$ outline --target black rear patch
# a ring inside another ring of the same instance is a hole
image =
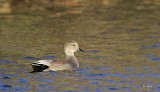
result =
[[[34,71],[30,72],[32,73],[37,72],[44,72],[42,71],[46,69],[49,68],[47,65],[42,64],[32,64],[32,67]]]

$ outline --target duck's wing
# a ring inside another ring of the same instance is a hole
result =
[[[52,60],[50,64],[52,65],[53,64],[67,64],[69,63],[64,60]]]
[[[57,68],[60,68],[60,66],[64,67],[62,66],[67,64],[68,63],[64,60],[38,60],[40,61],[36,61],[31,64],[34,71],[31,72],[39,72],[48,71],[53,69],[54,71],[54,69],[57,70]],[[51,69],[50,70],[50,68],[51,68]]]

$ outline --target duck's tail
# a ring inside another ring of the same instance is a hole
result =
[[[49,66],[42,64],[41,64],[38,62],[34,62],[30,65],[32,65],[33,71],[29,72],[32,73],[39,72],[43,72],[43,70],[45,70],[49,68]]]

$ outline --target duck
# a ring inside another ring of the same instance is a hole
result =
[[[30,73],[39,72],[54,71],[64,71],[68,70],[66,71],[71,71],[75,70],[79,68],[79,63],[77,59],[74,54],[76,51],[86,52],[82,49],[78,47],[80,46],[78,44],[75,40],[71,40],[71,41],[66,42],[64,46],[64,51],[66,55],[66,59],[64,60],[41,60],[35,61],[31,64],[33,69],[34,70]]]

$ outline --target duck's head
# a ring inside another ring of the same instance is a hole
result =
[[[66,43],[65,42],[64,50],[67,55],[71,55],[75,53],[74,52],[78,51],[82,51],[84,50],[80,49],[78,43],[74,40],[72,40],[70,41]]]

